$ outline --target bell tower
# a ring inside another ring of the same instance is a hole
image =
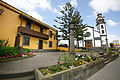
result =
[[[97,30],[99,31],[101,40],[101,45],[102,47],[106,47],[108,45],[107,32],[106,27],[106,23],[104,19],[104,16],[102,16],[102,13],[100,13],[97,15],[96,22]]]

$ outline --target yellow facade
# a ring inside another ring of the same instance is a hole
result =
[[[42,35],[43,34],[42,38],[39,38],[40,35],[37,36],[39,37],[34,36],[30,34],[31,35],[27,34],[27,35],[23,33],[21,33],[20,42],[20,46],[22,46],[24,48],[34,49],[38,49],[39,44],[39,40],[43,40],[41,41],[43,42],[42,49],[56,49],[57,47],[57,41],[55,36],[55,40],[54,37],[56,34],[56,29],[55,29],[40,21],[39,21],[23,12],[17,9],[6,3],[2,1],[0,1],[0,9],[3,9],[4,11],[0,16],[0,39],[5,39],[5,40],[9,39],[9,44],[13,47],[14,47],[16,39],[16,38],[18,31],[18,27],[20,26],[24,27],[26,26],[26,22],[30,20],[28,19],[32,20],[31,24],[31,28],[30,30],[38,34],[39,34],[40,30],[40,26],[41,28],[40,24],[43,25],[43,31]],[[23,36],[25,36],[30,37],[30,41],[28,46],[23,45]],[[48,39],[44,39],[44,35],[48,35],[48,37],[51,30],[53,34],[51,39],[50,36]],[[21,14],[27,17],[28,18],[20,18],[20,16]],[[52,43],[52,47],[49,47],[49,41],[53,42]],[[29,33],[28,31],[27,33]]]
[[[47,32],[49,35],[49,31],[52,31],[53,33],[52,38],[49,37],[49,40],[44,40],[48,43],[46,45],[44,42],[44,49],[53,49],[57,49],[57,42],[56,38],[54,39],[55,34],[56,36],[56,31],[51,29]],[[52,41],[52,47],[50,48],[49,45],[49,41]]]
[[[63,47],[57,47],[57,50],[62,51],[68,52],[69,50],[69,48]],[[75,53],[76,52],[82,51],[82,49],[75,49]]]

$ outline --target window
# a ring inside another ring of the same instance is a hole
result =
[[[40,32],[44,33],[43,32],[43,27],[40,27]]]
[[[54,41],[56,37],[54,35]]]
[[[52,31],[50,31],[50,38],[52,38]]]
[[[30,45],[30,37],[24,36],[23,37],[23,45],[28,46]]]
[[[26,21],[26,27],[30,29],[31,29],[31,22],[30,21]]]
[[[49,41],[49,47],[52,47],[52,41]]]
[[[104,28],[102,24],[101,27],[102,30]]]
[[[104,30],[102,30],[102,34],[104,34]]]

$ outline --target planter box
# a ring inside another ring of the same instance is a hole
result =
[[[34,68],[35,76],[36,76],[36,80],[85,80],[90,77],[90,76],[94,74],[102,68],[103,68],[105,64],[104,65],[104,60],[99,60],[97,61],[96,61],[86,64],[80,66],[70,69],[63,71],[53,74],[49,75],[50,76],[45,76],[40,72],[39,68]]]
[[[119,57],[119,54],[116,54],[111,56],[111,61],[112,61]]]

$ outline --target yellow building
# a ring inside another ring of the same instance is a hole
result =
[[[56,29],[55,29],[44,23],[38,20],[23,12],[8,4],[0,0],[0,39],[5,39],[5,40],[9,39],[9,42],[12,47],[16,46],[18,44],[24,48],[35,49],[52,50],[56,50],[57,46],[56,33]],[[20,40],[19,38],[20,35]],[[18,43],[19,42],[21,43]]]

